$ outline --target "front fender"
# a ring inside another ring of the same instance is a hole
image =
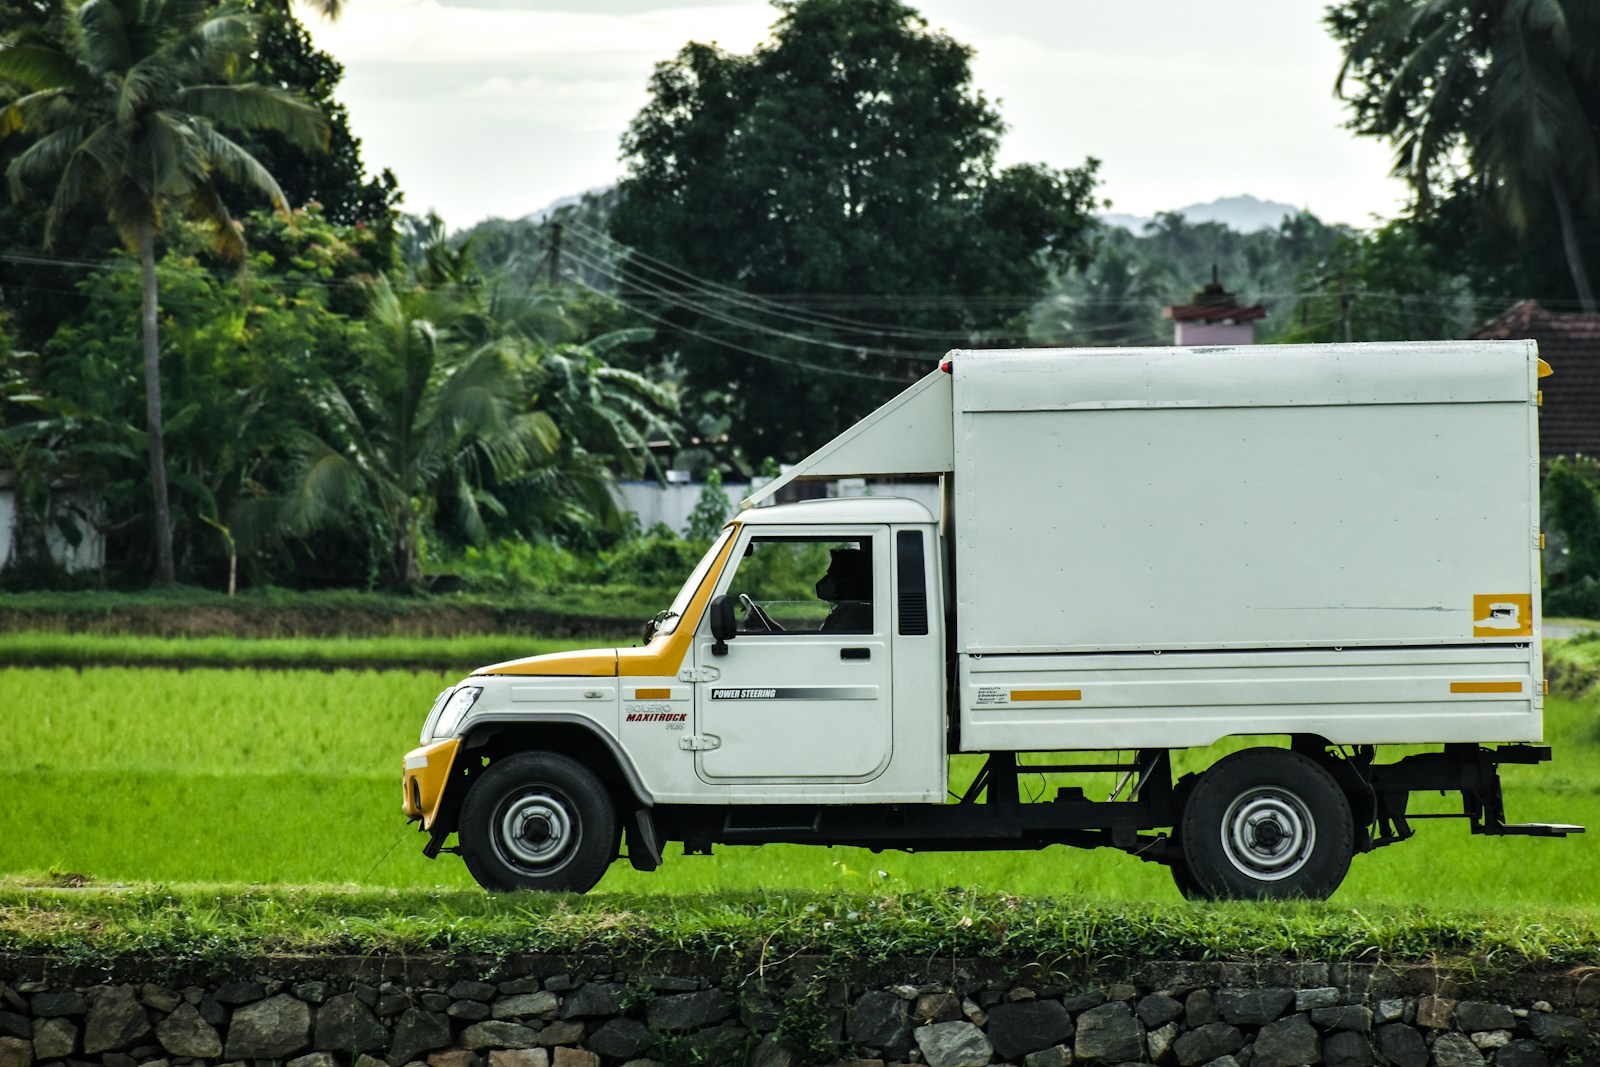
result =
[[[473,717],[460,741],[453,767],[443,777],[433,820],[423,825],[432,832],[455,832],[460,807],[475,775],[483,769],[485,758],[490,762],[521,752],[540,751],[559,752],[579,760],[597,774],[613,793],[621,807],[651,808],[654,802],[634,764],[615,739],[591,718],[575,713],[550,712],[531,717],[493,712]]]

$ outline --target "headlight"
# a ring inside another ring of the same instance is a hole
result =
[[[418,744],[426,745],[432,739],[435,720],[444,705],[453,693],[453,688],[446,688],[439,693],[426,716]]]
[[[462,719],[472,707],[483,691],[481,687],[464,686],[457,689],[444,708],[432,732],[435,737],[449,736],[454,734]]]

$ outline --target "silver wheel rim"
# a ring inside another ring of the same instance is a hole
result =
[[[564,865],[576,849],[581,835],[578,820],[566,796],[553,791],[532,790],[519,793],[503,802],[495,822],[494,842],[503,859],[514,867],[547,873]]]
[[[1308,863],[1315,846],[1315,824],[1307,805],[1296,793],[1282,787],[1261,787],[1244,792],[1229,805],[1222,820],[1221,841],[1224,850],[1234,867],[1258,881],[1279,881],[1295,875]]]

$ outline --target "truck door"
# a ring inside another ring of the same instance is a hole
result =
[[[714,655],[708,627],[702,626],[696,640],[696,662],[717,677],[696,683],[697,772],[703,780],[779,783],[800,780],[865,781],[878,776],[890,761],[891,733],[889,542],[886,529],[842,528],[786,530],[778,527],[746,526],[733,550],[734,565],[721,578],[717,592],[740,597],[740,629],[725,655]]]

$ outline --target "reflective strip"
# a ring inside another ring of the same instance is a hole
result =
[[[635,691],[633,699],[644,700],[664,700],[671,699],[671,688],[640,688]]]
[[[1450,693],[1520,693],[1524,690],[1521,682],[1452,682],[1450,686]]]
[[[878,686],[848,687],[820,687],[773,687],[713,688],[710,695],[713,700],[737,699],[742,700],[865,700],[876,699],[878,695]]]
[[[1068,690],[1012,690],[1009,697],[1013,701],[1077,701],[1082,699],[1081,690],[1075,689]]]

